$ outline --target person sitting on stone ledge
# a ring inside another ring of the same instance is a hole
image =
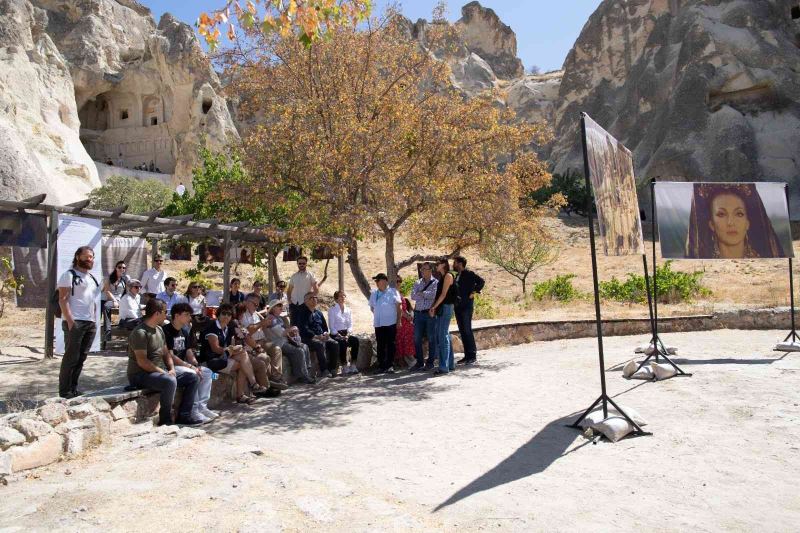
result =
[[[339,362],[339,343],[330,338],[327,322],[322,314],[317,308],[318,299],[315,292],[308,292],[305,296],[303,305],[297,311],[297,325],[302,341],[309,346],[310,351],[314,352],[318,362],[321,377],[333,377],[338,372]]]
[[[167,349],[172,359],[176,374],[187,373],[195,373],[199,379],[197,395],[192,414],[206,423],[218,417],[218,413],[210,410],[207,405],[210,398],[213,372],[207,367],[201,367],[195,356],[196,343],[190,328],[192,321],[192,308],[189,304],[179,303],[172,307],[170,323],[163,326]]]
[[[307,345],[303,343],[299,336],[299,331],[296,326],[290,327],[288,318],[283,316],[284,312],[285,302],[281,300],[271,300],[268,306],[268,314],[265,319],[266,324],[263,328],[266,341],[279,348],[283,354],[288,358],[293,375],[302,383],[311,384],[317,383],[315,378],[311,377],[310,351]]]
[[[135,387],[154,390],[160,393],[159,425],[173,425],[172,407],[178,385],[184,389],[176,420],[178,424],[193,425],[202,423],[201,419],[193,416],[192,411],[197,395],[199,379],[196,373],[185,373],[177,374],[166,346],[165,336],[161,326],[167,315],[165,302],[152,298],[146,305],[143,321],[131,333],[129,337],[127,374],[130,384]]]
[[[177,279],[168,276],[164,281],[164,291],[159,293],[156,297],[166,303],[168,314],[171,310],[172,306],[178,303],[187,303],[187,298],[177,292]]]
[[[236,372],[236,402],[250,404],[254,402],[255,398],[248,394],[248,385],[253,394],[258,396],[267,395],[267,383],[265,366],[261,383],[257,380],[251,360],[242,345],[234,344],[235,336],[235,328],[232,323],[233,317],[233,307],[229,304],[221,304],[217,311],[217,319],[210,322],[205,331],[201,334],[200,355],[199,360],[213,371],[232,375]]]
[[[347,297],[344,291],[334,291],[334,295],[335,304],[328,309],[328,322],[331,338],[336,341],[339,345],[340,362],[344,365],[342,372],[343,375],[354,374],[359,373],[356,363],[358,358],[359,346],[359,338],[352,334],[352,313],[350,307],[346,305],[346,301]],[[350,349],[350,354],[348,358],[347,352],[348,346]]]
[[[253,284],[253,292],[249,293],[247,297],[254,295],[258,296],[259,300],[259,304],[258,309],[260,311],[266,308],[268,302],[267,295],[262,292],[263,287],[263,283],[257,279]]]
[[[245,335],[245,344],[255,350],[256,355],[266,363],[271,388],[286,390],[287,386],[283,378],[282,352],[280,347],[266,339],[263,329],[271,320],[265,318],[258,312],[259,298],[254,295],[246,298],[244,312],[237,317]]]
[[[132,279],[128,281],[127,292],[121,297],[119,305],[119,326],[128,330],[132,330],[141,323],[142,318],[141,301],[140,291],[142,286],[139,280]]]

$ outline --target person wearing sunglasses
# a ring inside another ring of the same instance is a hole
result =
[[[152,298],[165,290],[165,281],[168,276],[166,272],[162,270],[163,260],[162,255],[156,255],[153,260],[153,264],[152,268],[145,270],[142,274],[140,278],[144,294],[149,298]]]
[[[182,295],[177,292],[177,279],[168,276],[164,281],[165,291],[158,293],[157,298],[164,301],[167,305],[167,310],[170,314],[172,306],[178,303],[187,303],[187,299]]]
[[[141,292],[141,284],[139,280],[135,279],[131,279],[128,283],[127,292],[120,298],[119,311],[119,326],[132,331],[142,320],[141,299],[140,290]]]
[[[111,311],[119,307],[122,296],[126,293],[126,288],[130,278],[126,273],[127,269],[126,265],[124,261],[118,261],[113,270],[105,281],[102,294],[102,307],[104,327],[104,332],[106,340],[110,340],[112,323],[111,318]]]

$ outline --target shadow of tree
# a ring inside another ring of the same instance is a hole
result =
[[[328,379],[315,386],[296,385],[290,388],[278,398],[260,401],[251,406],[235,406],[206,429],[211,435],[221,436],[248,429],[258,429],[270,433],[276,433],[314,428],[343,426],[349,424],[349,416],[357,410],[359,406],[399,398],[409,401],[423,401],[431,399],[434,395],[458,386],[458,381],[448,376],[434,378],[431,372],[413,373],[406,371],[391,375],[366,375]],[[486,373],[499,371],[514,363],[494,362],[459,370],[453,378],[464,379],[475,379]],[[437,385],[433,387],[429,380],[433,380]]]

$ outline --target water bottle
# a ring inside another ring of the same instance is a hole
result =
[[[212,372],[212,376],[211,377],[212,381],[217,380],[219,376],[219,374],[215,372]]]

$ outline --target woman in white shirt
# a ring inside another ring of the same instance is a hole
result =
[[[191,335],[196,336],[197,332],[204,330],[207,324],[206,307],[206,299],[202,292],[202,286],[196,282],[190,282],[187,291],[185,295],[187,302],[192,307],[192,318]]]
[[[131,330],[135,328],[141,321],[142,317],[140,291],[142,286],[139,280],[132,279],[128,282],[127,291],[121,298],[119,304],[119,326]]]
[[[335,291],[334,296],[335,303],[328,311],[328,323],[332,339],[339,343],[339,350],[341,362],[343,366],[342,373],[343,375],[359,373],[356,363],[358,358],[359,344],[359,340],[356,336],[352,335],[352,315],[350,307],[346,305],[346,295],[344,291]],[[349,345],[350,350],[349,357],[347,350]]]

